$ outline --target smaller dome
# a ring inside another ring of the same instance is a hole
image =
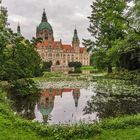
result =
[[[53,32],[52,26],[47,22],[41,22],[38,27],[38,31],[40,31],[46,29],[50,32]]]

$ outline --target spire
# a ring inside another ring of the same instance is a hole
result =
[[[21,30],[19,22],[17,28],[17,33],[20,34],[21,34]]]
[[[43,11],[42,18],[42,22],[47,22],[47,18],[45,8]]]
[[[60,43],[62,44],[62,39],[60,39]]]
[[[76,27],[75,27],[74,31],[73,42],[75,42],[79,41],[79,39]]]
[[[76,109],[78,107],[78,103],[80,96],[80,90],[78,89],[74,89],[73,92],[73,97]]]

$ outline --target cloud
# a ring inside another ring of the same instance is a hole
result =
[[[73,34],[73,31],[76,25],[80,39],[85,38],[90,38],[90,34],[88,33],[87,29],[89,25],[89,20],[88,22],[87,16],[89,16],[91,11],[90,6],[92,0],[44,0],[38,1],[40,0],[21,0],[23,1],[17,0],[3,0],[3,5],[7,7],[8,8],[9,20],[11,28],[15,31],[18,23],[19,21],[21,25],[22,34],[29,39],[31,39],[34,35],[35,37],[36,30],[36,26],[40,23],[42,15],[43,8],[45,8],[47,14],[48,20],[51,24],[53,28],[54,32],[54,36],[56,40],[62,39],[64,43],[71,43]]]

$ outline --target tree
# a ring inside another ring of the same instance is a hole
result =
[[[37,92],[36,84],[30,79],[27,79],[32,77],[41,75],[42,71],[41,70],[41,60],[36,50],[35,49],[35,45],[32,41],[32,43],[20,35],[13,33],[13,32],[7,25],[7,12],[5,8],[3,8],[0,12],[0,80],[6,80],[10,83],[11,89],[15,94],[20,94],[25,95],[32,94],[36,92]]]
[[[0,79],[10,81],[19,79],[23,78],[27,78],[31,77],[38,76],[41,74],[41,68],[40,63],[41,65],[41,60],[35,48],[34,44],[27,40],[23,37],[14,33],[13,32],[11,29],[6,26],[1,26],[1,24],[0,25],[0,66]],[[2,25],[6,25],[6,24],[2,17],[0,17],[0,21],[3,21],[2,23],[3,23]],[[4,20],[5,19],[7,15],[2,15],[5,16]]]
[[[140,69],[140,4],[139,0],[135,0],[134,2],[134,6],[131,7],[127,13],[127,18],[123,19],[127,21],[128,30],[126,31],[128,32],[123,41],[123,47],[122,51],[120,55],[120,66],[129,70],[133,70]]]
[[[99,55],[98,50],[101,51],[101,50],[104,51],[104,55],[107,56],[108,56],[108,51],[113,48],[113,44],[116,39],[123,39],[125,35],[126,23],[122,18],[124,15],[124,11],[127,7],[127,4],[125,0],[95,0],[91,6],[92,10],[91,15],[89,18],[90,22],[90,26],[88,29],[88,30],[93,38],[93,41],[88,40],[86,41],[85,42],[86,45],[91,47],[92,45],[92,50],[96,49],[97,54],[93,56],[95,56],[95,57]],[[108,67],[108,71],[109,73],[112,72],[112,60],[109,56],[107,59],[103,57],[102,60],[105,61],[106,61],[106,67]],[[102,53],[103,55],[103,52]]]
[[[38,54],[35,50],[33,45],[27,40],[26,41],[23,37],[17,36],[15,36],[14,44],[10,44],[4,48],[2,57],[1,61],[4,61],[1,63],[1,67],[0,78],[1,76],[3,80],[13,80],[30,77],[39,76],[41,73],[41,65],[40,67],[41,60]]]
[[[0,9],[0,29],[4,28],[7,24],[7,9],[5,7],[1,6]]]

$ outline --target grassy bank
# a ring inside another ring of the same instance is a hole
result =
[[[10,106],[10,102],[6,97],[6,93],[0,91],[0,139],[3,140],[9,140],[7,139],[14,140],[19,140],[17,139],[23,140],[27,139],[34,140],[60,140],[58,139],[65,140],[78,140],[82,139],[87,140],[121,140],[125,139],[130,140],[138,140],[140,136],[140,115],[130,116],[112,119],[107,119],[98,124],[89,124],[69,125],[62,125],[64,126],[54,125],[51,126],[47,125],[43,125],[38,123],[34,123],[30,121],[23,119],[17,115],[11,110]]]

